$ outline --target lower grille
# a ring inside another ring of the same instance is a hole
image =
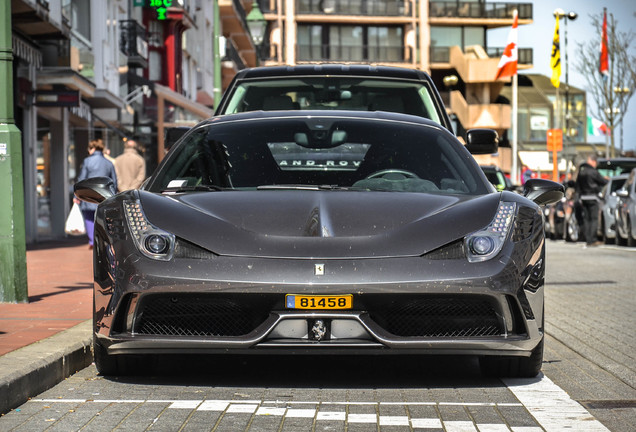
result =
[[[504,334],[503,320],[499,318],[495,308],[487,299],[469,298],[420,298],[394,302],[383,310],[370,311],[370,318],[392,335],[403,337],[432,337],[441,338],[498,336]]]
[[[140,307],[139,317],[135,332],[139,334],[150,335],[175,336],[204,336],[221,337],[242,336],[248,334],[265,321],[267,314],[263,313],[256,313],[249,308],[231,300],[222,298],[180,297],[166,297],[163,296],[144,300]]]

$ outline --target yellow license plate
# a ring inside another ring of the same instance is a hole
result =
[[[346,309],[352,309],[352,295],[324,296],[311,296],[287,294],[286,297],[286,307],[289,309],[314,309],[323,310]]]

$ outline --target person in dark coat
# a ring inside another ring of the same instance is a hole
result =
[[[90,141],[88,148],[89,156],[83,162],[81,170],[77,180],[79,181],[94,177],[110,177],[113,181],[116,192],[117,188],[117,178],[115,168],[112,162],[105,158],[103,153],[104,149],[104,145],[101,139]],[[94,233],[94,221],[95,211],[97,208],[97,204],[81,201],[76,198],[73,200],[79,204],[84,220],[87,234],[89,241],[89,249],[93,249]]]
[[[583,228],[585,238],[587,246],[594,246],[600,244],[596,239],[598,222],[599,200],[599,193],[608,180],[601,175],[596,168],[597,164],[597,156],[592,153],[582,165],[581,163],[576,181],[576,189],[582,206],[584,223]]]

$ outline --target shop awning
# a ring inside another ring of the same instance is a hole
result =
[[[547,151],[519,151],[518,154],[522,164],[534,171],[553,171],[552,153]],[[559,171],[565,171],[567,167],[567,162],[563,159],[558,160],[558,167]]]

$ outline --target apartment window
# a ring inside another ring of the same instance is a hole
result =
[[[77,33],[79,33],[82,37],[88,41],[91,41],[90,22],[90,2],[83,0],[63,0],[62,5],[62,16],[71,23],[72,30]]]
[[[483,27],[440,27],[432,26],[430,31],[431,39],[431,62],[449,62],[449,48],[453,46],[460,46],[464,51],[467,46],[476,45],[485,47],[485,33],[486,29]]]
[[[396,62],[403,61],[404,54],[403,41],[403,28],[395,26],[358,26],[336,25],[298,25],[298,59],[302,61],[320,61],[325,60],[338,61],[342,60],[353,61],[379,61]]]

